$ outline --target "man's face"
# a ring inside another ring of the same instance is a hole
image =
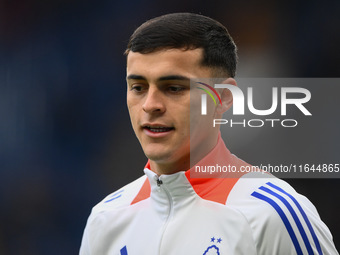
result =
[[[189,168],[190,156],[190,116],[192,121],[194,119],[190,115],[190,78],[211,77],[211,69],[200,65],[203,51],[200,49],[191,50],[170,49],[166,50],[162,50],[147,54],[142,54],[134,52],[129,53],[127,59],[127,103],[133,128],[147,157],[151,160],[159,164],[172,164],[184,169],[177,170],[186,170]],[[206,121],[201,121],[198,117],[194,130],[192,127],[192,134],[198,134],[202,138],[209,139],[209,133],[212,125]],[[197,105],[201,103],[198,95],[195,100]]]

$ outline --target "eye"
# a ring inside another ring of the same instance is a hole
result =
[[[184,90],[185,88],[181,86],[169,86],[168,89],[170,92],[180,92]]]
[[[145,88],[146,87],[141,84],[135,84],[131,86],[130,90],[133,91],[138,92],[142,92]]]

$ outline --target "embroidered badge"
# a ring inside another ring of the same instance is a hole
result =
[[[210,243],[215,243],[211,245],[204,251],[203,255],[220,255],[219,249],[220,248],[216,245],[222,242],[222,239],[221,238],[217,238],[213,237],[210,239]]]

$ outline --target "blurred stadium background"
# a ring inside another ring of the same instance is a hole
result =
[[[92,207],[106,195],[142,175],[142,169],[146,161],[131,128],[125,101],[125,58],[123,54],[128,38],[135,28],[149,18],[172,12],[186,11],[199,13],[215,18],[226,26],[238,45],[240,60],[238,76],[245,77],[339,77],[340,46],[339,21],[340,1],[243,1],[208,1],[180,0],[166,1],[144,0],[116,1],[53,0],[49,1],[35,0],[0,0],[0,231],[0,254],[35,254],[77,254],[86,220]],[[340,212],[339,179],[297,179],[288,181],[315,204],[321,216],[333,233],[336,246],[340,248]],[[326,161],[339,160],[339,114],[323,120],[325,129],[314,130],[306,145],[325,156]],[[268,140],[263,132],[243,146],[236,146],[233,152],[251,163],[262,155],[277,157],[278,143],[288,147],[283,136]],[[333,100],[339,108],[338,93],[315,100],[316,106]],[[265,140],[260,149],[254,149]],[[324,134],[321,138],[316,134]]]

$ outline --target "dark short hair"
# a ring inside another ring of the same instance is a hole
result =
[[[202,15],[190,13],[174,13],[161,16],[147,21],[137,28],[131,36],[125,52],[126,56],[130,51],[145,54],[164,49],[183,49],[187,50],[201,48],[203,49],[203,58],[201,64],[216,70],[218,75],[227,75],[231,77],[235,76],[237,60],[237,49],[233,40],[224,26],[215,20]]]

